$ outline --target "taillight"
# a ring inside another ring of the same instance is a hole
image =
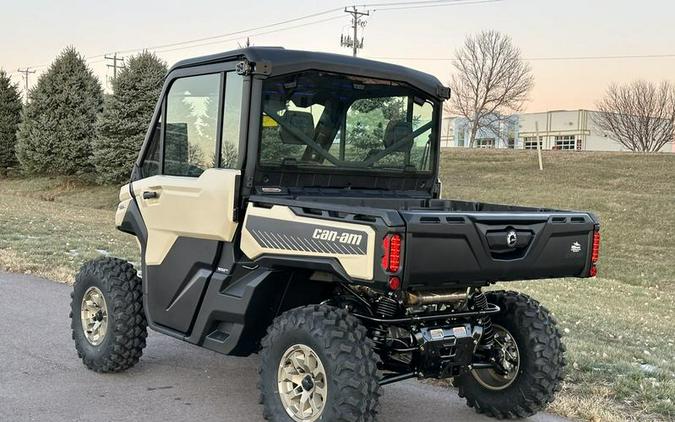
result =
[[[591,267],[589,271],[589,277],[596,277],[598,272],[597,266],[596,265],[599,260],[600,240],[600,233],[598,229],[596,229],[593,234],[593,240],[591,256]]]
[[[391,276],[388,283],[390,290],[395,291],[401,288],[401,281],[399,277],[395,276]]]
[[[592,254],[592,262],[593,264],[597,263],[599,259],[600,237],[600,233],[598,230],[594,231],[593,239]]]
[[[402,238],[400,234],[387,234],[383,240],[383,246],[384,256],[383,254],[381,265],[384,271],[391,272],[398,272],[401,265],[401,250]]]

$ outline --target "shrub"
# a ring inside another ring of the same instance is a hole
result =
[[[15,152],[16,140],[16,134],[20,120],[22,106],[19,91],[16,85],[12,83],[10,78],[4,70],[0,70],[0,171],[17,163]]]
[[[128,59],[126,66],[112,83],[113,94],[106,98],[104,109],[98,123],[98,135],[94,143],[93,159],[99,183],[115,183],[127,180],[144,139],[167,71],[166,64],[153,53],[144,52]]]
[[[91,161],[92,142],[95,137],[96,119],[102,108],[103,96],[101,85],[87,65],[83,57],[72,47],[67,47],[53,62],[47,72],[40,76],[36,85],[28,94],[28,99],[19,128],[17,147],[17,156],[24,172],[31,174],[58,175],[80,175],[91,173],[93,169]]]

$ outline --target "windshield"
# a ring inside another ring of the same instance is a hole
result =
[[[314,71],[310,71],[292,75],[267,79],[263,84],[263,113],[261,127],[260,164],[264,166],[307,168],[335,168],[406,172],[430,172],[434,163],[436,145],[433,141],[436,133],[436,114],[434,102],[412,87],[401,83]]]

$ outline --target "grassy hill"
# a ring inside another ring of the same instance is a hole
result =
[[[565,334],[570,368],[565,388],[551,408],[556,413],[584,420],[672,420],[675,416],[675,350],[673,334],[675,330],[675,239],[675,155],[638,155],[610,153],[569,153],[548,151],[544,153],[544,172],[538,171],[536,153],[527,151],[456,150],[443,152],[441,165],[444,196],[450,198],[592,211],[600,217],[603,237],[599,278],[593,279],[550,280],[504,284],[496,286],[524,291],[538,299],[555,313]],[[36,274],[67,282],[83,262],[97,255],[110,254],[138,262],[136,243],[132,238],[115,230],[112,223],[119,188],[90,186],[68,179],[10,179],[0,179],[0,268]]]

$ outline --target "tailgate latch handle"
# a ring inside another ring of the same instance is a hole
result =
[[[159,196],[158,192],[154,191],[147,191],[143,192],[143,199],[151,199],[158,198]]]

